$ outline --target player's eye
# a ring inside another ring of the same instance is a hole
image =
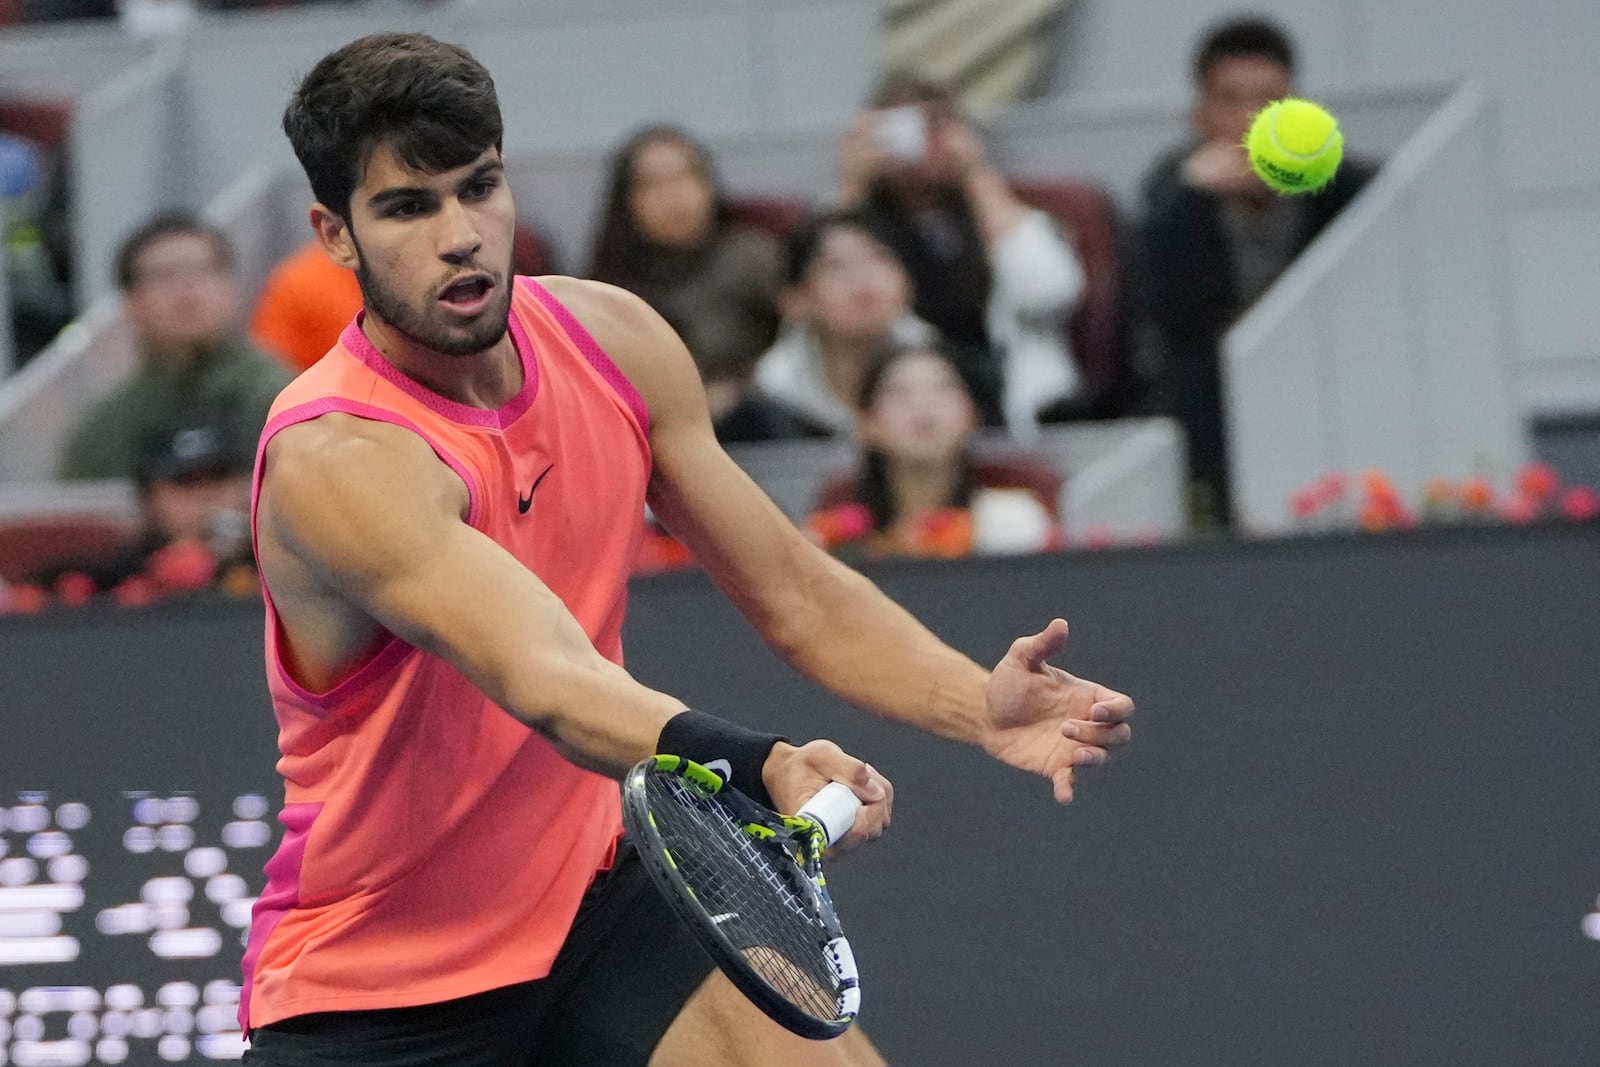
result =
[[[483,178],[476,180],[469,184],[466,193],[468,199],[484,199],[493,192],[498,182],[491,178]]]

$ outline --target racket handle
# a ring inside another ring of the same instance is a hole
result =
[[[839,782],[831,782],[820,790],[800,808],[798,815],[812,820],[822,825],[826,840],[830,845],[843,837],[851,828],[862,802],[846,784]]]

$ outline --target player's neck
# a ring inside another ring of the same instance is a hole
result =
[[[365,336],[383,358],[401,372],[433,392],[457,403],[489,410],[498,409],[519,393],[525,383],[522,363],[509,330],[492,346],[469,355],[449,355],[421,345],[369,312],[360,325]]]

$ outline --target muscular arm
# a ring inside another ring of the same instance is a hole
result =
[[[657,517],[690,547],[712,578],[775,650],[798,669],[853,704],[956,740],[979,741],[985,722],[985,689],[989,672],[945,644],[868,580],[812,545],[715,442],[699,378],[687,351],[664,321],[639,300],[617,289],[569,279],[546,279],[550,288],[580,319],[640,391],[650,411],[654,464],[649,500]]]
[[[568,760],[615,776],[652,753],[664,722],[684,707],[683,702],[645,687],[596,651],[581,626],[543,583],[502,548],[464,522],[467,488],[416,435],[395,426],[336,414],[283,429],[269,445],[258,516],[264,570],[276,596],[280,579],[287,596],[279,598],[294,658],[341,645],[338,628],[361,630],[373,621],[407,641],[450,662],[500,707],[552,739]]]

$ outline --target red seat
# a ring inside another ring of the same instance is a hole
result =
[[[48,568],[106,557],[130,542],[136,532],[134,519],[126,513],[75,515],[29,515],[0,519],[0,579],[10,583],[20,583]]]
[[[811,204],[802,197],[774,195],[732,197],[728,203],[734,224],[762,231],[781,241],[785,240],[809,218],[812,212]]]
[[[0,99],[0,128],[45,145],[62,147],[65,143],[72,114],[71,100],[11,96]]]

